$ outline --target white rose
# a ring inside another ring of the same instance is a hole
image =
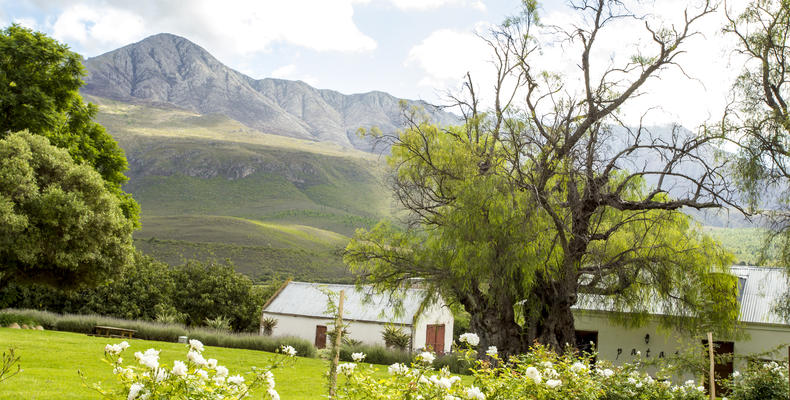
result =
[[[204,345],[198,340],[194,339],[190,339],[189,342],[190,349],[199,352],[203,352],[204,350]]]
[[[460,336],[459,340],[472,346],[477,346],[479,343],[479,336],[473,333],[465,333]]]
[[[129,392],[127,398],[127,400],[131,400],[136,399],[140,391],[145,387],[141,384],[139,383],[135,383],[130,386]]]
[[[539,384],[541,383],[542,379],[542,377],[540,371],[536,368],[532,366],[531,366],[526,369],[525,374],[528,378],[532,379],[534,383]]]
[[[177,361],[174,361],[172,370],[172,374],[178,376],[186,376],[188,369],[186,365],[186,364],[181,361],[175,360]]]
[[[561,385],[563,381],[559,380],[551,379],[546,381],[546,386],[548,386],[550,388],[555,388]]]
[[[423,352],[418,355],[418,359],[425,363],[426,364],[432,364],[435,359],[435,355],[429,352]]]
[[[471,400],[485,400],[485,396],[480,389],[474,386],[472,386],[466,390],[466,396]]]

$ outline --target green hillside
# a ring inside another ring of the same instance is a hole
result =
[[[722,245],[726,249],[733,253],[736,258],[736,263],[751,265],[775,265],[779,251],[778,246],[774,245],[765,250],[765,242],[767,238],[767,231],[762,228],[728,228],[704,226],[703,231],[708,234]]]
[[[97,121],[104,125],[125,151],[130,164],[129,181],[124,187],[141,204],[143,228],[134,235],[137,248],[168,263],[180,263],[187,259],[230,259],[238,269],[256,280],[292,276],[297,279],[337,281],[351,279],[340,258],[339,252],[357,228],[370,226],[389,213],[390,200],[381,180],[381,160],[377,156],[324,143],[317,143],[256,132],[226,117],[214,115],[204,116],[177,109],[129,104],[88,96],[89,100],[101,106]]]

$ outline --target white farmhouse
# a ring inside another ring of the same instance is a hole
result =
[[[714,337],[715,353],[733,353],[736,357],[735,363],[716,365],[716,373],[720,376],[727,377],[735,370],[744,368],[745,361],[737,357],[767,352],[781,346],[781,351],[775,354],[760,356],[761,360],[786,360],[790,343],[790,325],[773,311],[773,307],[779,297],[789,289],[782,269],[746,266],[732,266],[731,273],[738,277],[740,310],[739,318],[745,337],[740,339]],[[611,313],[602,307],[580,305],[574,311],[577,344],[582,345],[593,341],[598,349],[599,358],[617,363],[630,362],[637,358],[652,359],[667,357],[688,348],[688,344],[697,344],[708,343],[706,338],[689,338],[687,334],[661,328],[656,320],[642,327],[629,329],[611,322]]]
[[[350,324],[348,337],[370,345],[385,345],[381,334],[388,324],[394,324],[412,336],[410,350],[431,349],[438,353],[448,352],[452,341],[453,327],[453,315],[442,299],[430,305],[422,307],[427,294],[425,290],[412,288],[403,290],[398,296],[402,301],[402,312],[396,313],[394,304],[389,295],[376,293],[369,287],[358,289],[353,285],[308,283],[290,281],[285,283],[263,307],[262,318],[273,318],[278,321],[272,334],[279,336],[294,336],[310,340],[318,349],[327,347],[327,328],[333,320],[333,316],[326,313],[328,301],[326,291],[338,293],[344,289],[343,321]]]

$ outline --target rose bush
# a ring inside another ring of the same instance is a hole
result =
[[[627,399],[656,400],[705,400],[706,396],[703,388],[692,381],[679,386],[673,385],[667,380],[656,378],[639,371],[642,366],[628,364],[616,367],[606,362],[599,362],[594,366],[589,363],[593,356],[585,354],[583,358],[573,352],[559,355],[539,345],[533,347],[528,354],[501,360],[496,347],[491,346],[485,351],[486,359],[476,360],[477,353],[473,348],[478,345],[477,335],[465,334],[460,337],[465,349],[460,350],[463,357],[474,366],[470,383],[464,382],[460,377],[451,375],[446,369],[437,371],[431,367],[432,353],[422,352],[411,365],[397,363],[388,367],[389,377],[375,379],[375,367],[361,368],[355,364],[344,364],[339,367],[342,377],[338,389],[338,399],[476,400],[509,400],[524,399],[547,400],[623,400]],[[668,373],[660,371],[655,375],[661,377]]]
[[[725,385],[730,391],[729,400],[765,400],[786,399],[790,397],[790,386],[787,375],[788,370],[788,366],[787,362],[779,363],[773,361],[769,362],[752,362],[743,374],[736,371],[733,375],[731,379],[725,381]]]
[[[217,399],[234,400],[246,398],[251,394],[253,389],[262,386],[266,389],[262,399],[271,400],[279,400],[279,395],[276,390],[274,376],[271,371],[290,362],[297,352],[292,346],[282,346],[278,355],[271,360],[269,365],[262,369],[254,368],[244,376],[239,374],[231,375],[228,369],[212,358],[206,359],[203,354],[204,346],[200,341],[192,339],[187,346],[186,361],[175,360],[172,367],[160,364],[159,351],[152,348],[145,351],[133,353],[136,363],[124,363],[123,354],[130,346],[126,341],[116,344],[105,345],[104,360],[112,366],[114,374],[121,384],[121,388],[114,391],[105,390],[100,384],[86,385],[99,392],[105,399],[142,400],[164,400],[168,399],[181,400],[213,400]]]

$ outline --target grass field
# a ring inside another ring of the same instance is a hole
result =
[[[230,259],[239,271],[258,281],[265,281],[273,277],[317,281],[348,281],[353,279],[343,265],[339,251],[359,227],[370,227],[383,217],[390,215],[391,199],[382,182],[383,160],[378,156],[332,144],[312,142],[259,132],[224,116],[199,114],[166,106],[158,107],[125,103],[89,96],[88,100],[100,106],[96,120],[107,128],[126,153],[130,166],[128,173],[130,180],[124,187],[142,206],[142,229],[135,233],[136,246],[144,252],[170,264],[179,264],[187,259],[218,260]]]
[[[102,381],[105,388],[112,388],[113,378],[110,367],[102,361],[104,345],[108,343],[118,343],[119,339],[96,338],[80,334],[52,331],[19,330],[0,328],[0,347],[3,351],[12,346],[21,360],[22,372],[0,384],[0,400],[22,399],[37,400],[98,399],[100,395],[85,386],[77,373],[78,368],[86,375],[90,383]],[[297,357],[295,365],[287,368],[275,370],[276,388],[283,399],[324,399],[325,381],[323,376],[329,365],[323,360]],[[222,348],[206,346],[205,357],[218,359],[221,364],[227,366],[232,374],[247,372],[253,366],[264,366],[273,354],[258,351]],[[160,350],[161,362],[171,364],[174,359],[185,360],[186,348],[183,344],[137,340],[129,340],[131,346],[123,357],[129,361],[133,360],[133,352],[154,348]]]

